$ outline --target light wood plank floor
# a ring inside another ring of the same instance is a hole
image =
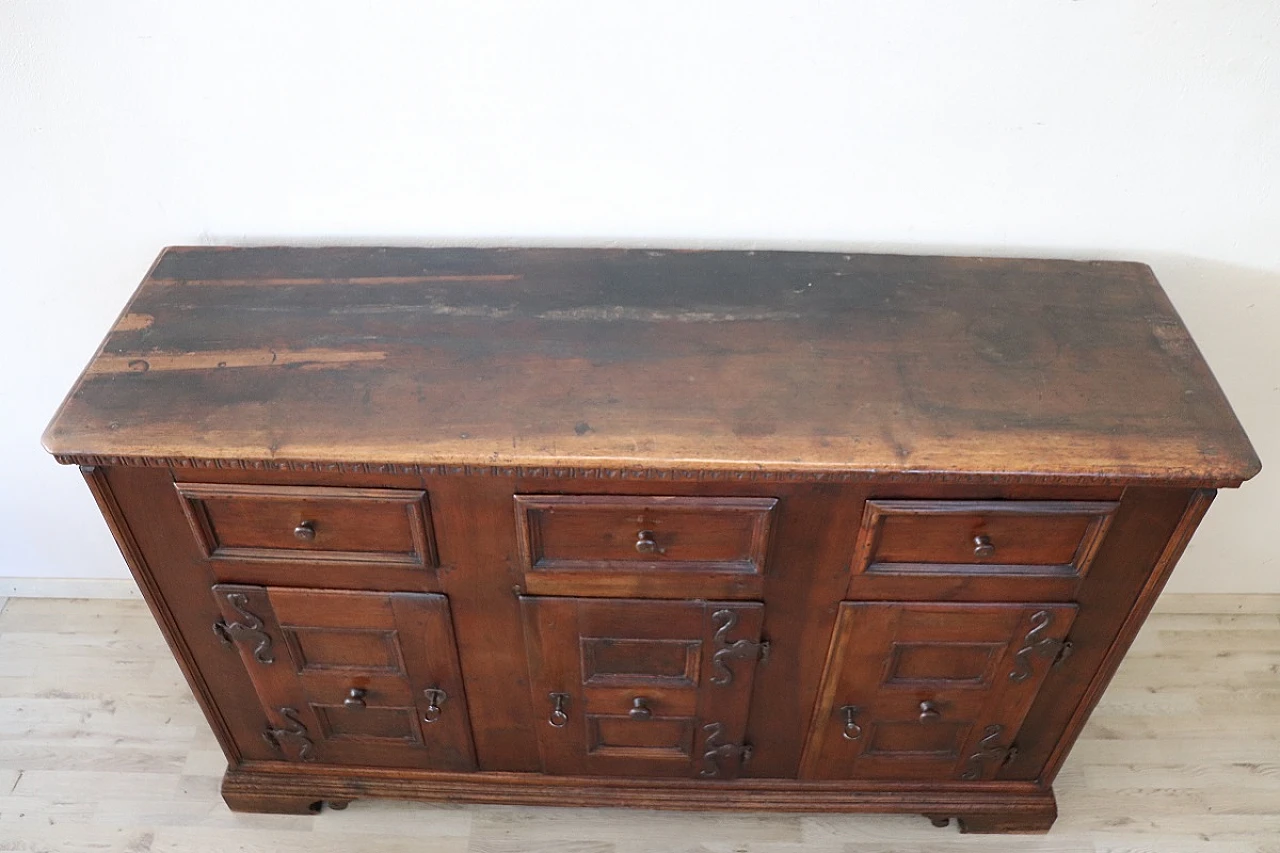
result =
[[[143,603],[136,601],[10,599],[0,612],[0,851],[169,851],[343,851],[554,851],[566,853],[638,853],[642,851],[706,851],[710,853],[886,853],[890,851],[1160,851],[1164,853],[1280,853],[1280,614],[1244,603],[1234,615],[1162,612],[1152,617],[1057,783],[1061,817],[1049,836],[963,836],[913,816],[698,815],[617,810],[439,806],[358,800],[347,811],[304,816],[233,815],[217,795],[223,759]]]

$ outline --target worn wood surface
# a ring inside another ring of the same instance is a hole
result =
[[[1140,264],[769,252],[683,252],[592,250],[178,248],[162,254],[46,433],[45,446],[64,459],[205,459],[376,465],[546,466],[785,472],[789,475],[1020,476],[1025,480],[1156,480],[1219,486],[1238,484],[1258,471],[1258,460],[1190,337],[1147,267]]]
[[[541,767],[538,746],[548,707],[534,702],[528,688],[529,652],[513,587],[523,583],[514,496],[517,487],[546,495],[564,489],[560,481],[490,477],[442,477],[191,470],[176,473],[206,480],[263,481],[324,486],[412,488],[428,491],[441,564],[438,575],[414,571],[391,588],[445,593],[450,600],[479,767],[491,771],[536,771]],[[669,495],[773,498],[778,501],[763,592],[765,629],[772,644],[769,664],[757,668],[747,737],[756,749],[743,774],[756,778],[794,779],[828,651],[839,600],[849,595],[850,566],[870,485],[791,483],[739,483],[728,496],[722,484],[671,482],[662,486]],[[1128,488],[1122,497],[1109,489],[892,484],[874,486],[876,495],[888,499],[1121,499],[1116,517],[1088,575],[1064,588],[1042,589],[1044,578],[909,578],[926,584],[917,600],[987,602],[1078,601],[1085,605],[1076,621],[1072,662],[1049,679],[1021,728],[1019,756],[1000,771],[1000,779],[1037,780],[1069,723],[1078,726],[1084,717],[1074,715],[1082,698],[1106,683],[1093,681],[1097,667],[1115,650],[1111,647],[1183,513],[1192,490]],[[191,660],[194,690],[222,710],[210,712],[215,726],[227,727],[246,761],[277,758],[262,740],[263,712],[248,676],[235,654],[222,647],[209,627],[220,615],[209,588],[221,578],[224,561],[203,559],[170,470],[118,466],[96,472],[118,526],[133,518],[138,548],[132,567],[142,584],[163,594],[155,603],[159,619],[172,624],[176,647]],[[273,576],[284,587],[378,590],[384,582],[355,565],[325,574],[304,565]],[[642,495],[652,493],[650,482],[595,479],[576,481],[574,490],[583,494]],[[902,579],[863,575],[855,599],[901,600]],[[679,598],[699,599],[697,589],[680,590]],[[262,583],[250,575],[234,579],[241,583]]]
[[[1077,608],[1061,604],[880,603],[842,602],[801,765],[801,778],[959,779],[994,780],[1013,747],[1023,719],[1051,667],[1054,652],[1043,656],[1034,644],[1042,636],[1059,642],[1067,636]]]
[[[10,599],[0,614],[0,844],[16,850],[181,852],[247,849],[305,853],[358,850],[499,853],[546,850],[603,853],[742,851],[746,853],[881,853],[907,849],[929,853],[973,850],[1027,853],[1169,853],[1275,853],[1280,830],[1280,737],[1274,724],[1280,709],[1280,614],[1264,596],[1238,598],[1240,615],[1187,613],[1197,602],[1184,595],[1161,606],[1149,620],[1058,779],[1061,816],[1047,837],[966,838],[911,815],[657,813],[625,809],[428,805],[387,800],[355,800],[347,810],[291,816],[232,813],[218,794],[225,760],[143,602]]]
[[[759,641],[764,608],[759,602],[663,601],[528,596],[521,599],[530,660],[531,701],[539,716],[537,728],[544,772],[553,774],[732,779],[742,771],[741,749],[747,724],[756,657],[723,660],[715,655],[723,646],[714,638],[718,627],[731,626],[733,640]],[[562,717],[555,717],[551,695],[563,695]],[[712,615],[733,614],[722,621]]]
[[[654,598],[760,597],[763,592],[772,521],[778,501],[774,498],[675,497],[671,496],[515,495],[523,589],[536,594],[595,595]]]
[[[271,744],[282,758],[339,765],[474,770],[476,766],[466,702],[446,597],[437,594],[328,591],[223,584],[212,588],[231,638],[256,689]]]
[[[1149,270],[1141,265],[785,253],[686,253],[558,250],[194,249],[164,253],[45,437],[61,461],[78,460],[161,627],[232,764],[221,791],[236,810],[306,812],[318,798],[340,804],[366,797],[675,808],[917,812],[963,819],[969,831],[1045,831],[1057,815],[1051,784],[1219,484],[1236,485],[1259,468],[1248,441]],[[376,745],[424,714],[423,698],[438,686],[467,702],[448,752],[405,763]],[[830,766],[836,753],[800,763],[811,720],[834,744],[832,714],[856,700],[877,736],[857,768]],[[342,673],[259,672],[261,632],[307,632],[310,657],[334,661]],[[405,655],[409,686],[367,675],[386,648],[356,642],[355,631],[402,629],[413,648],[431,627],[430,655]],[[979,669],[983,653],[1004,672],[989,704],[952,684]],[[948,754],[905,773],[899,760],[875,771],[866,755],[923,750]],[[908,673],[911,696],[878,679],[888,662]],[[1059,669],[1042,641],[1075,650]],[[702,650],[695,664],[652,642]],[[570,699],[563,721],[548,715],[557,692]],[[732,609],[751,613],[736,626],[716,622]],[[724,655],[741,677],[719,683]],[[770,662],[748,671],[767,638]],[[917,627],[896,624],[918,610],[928,617]]]

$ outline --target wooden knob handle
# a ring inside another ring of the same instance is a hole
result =
[[[635,544],[636,552],[650,554],[658,552],[658,547],[652,531],[646,530],[640,530],[637,535],[637,540]]]
[[[974,556],[980,559],[987,559],[995,555],[996,549],[992,543],[990,537],[986,535],[978,535],[974,537]]]
[[[310,541],[314,539],[315,535],[314,523],[310,521],[302,521],[294,529],[294,534],[297,539],[304,541]]]

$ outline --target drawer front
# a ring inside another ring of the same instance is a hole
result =
[[[284,760],[358,766],[411,767],[446,770],[473,770],[476,766],[468,716],[447,600],[436,594],[346,592],[220,584],[212,589],[223,616],[219,631],[228,644],[236,646],[264,708],[264,736]]]
[[[1106,501],[956,501],[868,500],[865,509],[852,568],[855,575],[888,576],[930,575],[1059,577],[1077,580],[1084,577],[1119,504]]]
[[[307,563],[346,563],[405,568],[427,568],[436,564],[426,492],[416,490],[189,483],[177,483],[183,509],[205,556],[213,560]]]
[[[651,776],[720,779],[735,777],[741,769],[748,705],[755,668],[763,647],[759,641],[764,607],[758,602],[653,601],[624,599],[525,597],[521,598],[534,707],[543,715],[537,724],[544,772],[570,775]]]
[[[744,497],[591,496],[517,495],[514,502],[527,591],[543,594],[638,595],[662,597],[757,596],[761,593],[776,498]]]
[[[882,779],[932,781],[978,781],[996,778],[1037,692],[1050,671],[1076,614],[1072,604],[977,604],[906,602],[881,603],[843,602],[840,608],[801,765],[802,779]]]

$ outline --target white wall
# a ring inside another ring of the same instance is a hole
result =
[[[1221,495],[1173,582],[1178,591],[1280,591],[1276,510],[1280,502],[1280,181],[1280,13],[1273,2],[986,0],[919,2],[485,2],[378,4],[299,2],[61,2],[0,1],[0,274],[5,300],[0,438],[0,576],[123,577],[126,572],[76,471],[57,467],[37,446],[45,422],[159,248],[173,243],[356,242],[827,248],[1134,259],[1153,263],[1271,468],[1240,492]]]

